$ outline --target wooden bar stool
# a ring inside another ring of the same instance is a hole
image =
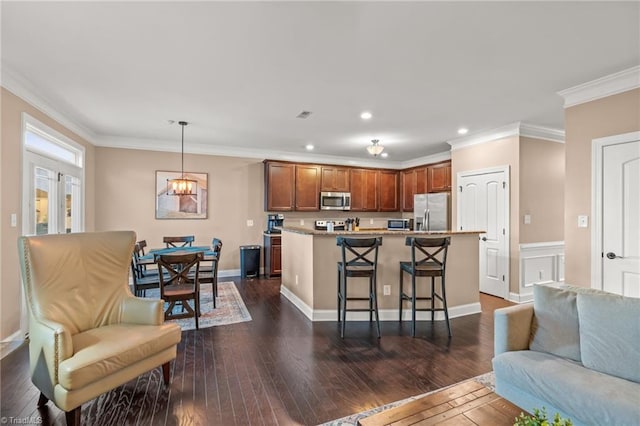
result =
[[[399,306],[399,320],[402,321],[403,300],[411,302],[412,316],[412,336],[415,337],[416,311],[430,311],[432,324],[436,311],[443,311],[446,319],[449,337],[452,336],[448,313],[446,298],[445,281],[446,260],[448,247],[450,243],[450,237],[440,238],[427,238],[407,237],[405,242],[406,246],[411,246],[411,261],[400,261],[400,276],[399,283],[400,287]],[[431,295],[427,297],[417,297],[416,288],[416,277],[431,277]],[[403,275],[406,271],[411,277],[411,295],[406,295],[403,290]],[[427,300],[431,302],[429,308],[417,308],[415,303],[419,300]],[[435,292],[435,277],[441,277],[441,295]],[[440,300],[442,307],[436,309],[435,304],[436,299]]]
[[[338,307],[338,322],[342,322],[341,327],[341,338],[344,338],[344,334],[346,319],[346,312],[351,311],[370,312],[370,323],[373,319],[373,314],[375,314],[378,338],[380,338],[380,330],[376,290],[378,255],[378,247],[382,245],[382,237],[370,238],[359,238],[337,237],[337,245],[341,247],[341,261],[337,262],[338,284],[338,293],[337,297]],[[347,289],[347,277],[360,277],[369,279],[369,292],[368,297],[349,297]],[[357,301],[369,301],[369,308],[347,308],[347,301]]]

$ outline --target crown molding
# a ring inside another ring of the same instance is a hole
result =
[[[516,122],[511,124],[494,129],[447,141],[450,146],[452,151],[455,150],[489,142],[513,136],[518,136],[521,122]]]
[[[562,130],[555,129],[534,125],[525,123],[521,123],[520,128],[520,136],[527,137],[561,143],[565,143],[565,132]]]
[[[343,165],[354,167],[362,167],[396,169],[406,168],[402,162],[396,161],[389,161],[381,158],[371,159],[357,159],[350,157],[310,154],[303,154],[284,151],[266,150],[215,145],[193,141],[185,145],[185,153],[192,154],[233,157],[278,160],[283,161]],[[165,140],[108,136],[101,136],[97,141],[96,145],[102,147],[167,152],[181,152],[175,140]]]
[[[0,85],[29,104],[60,124],[84,139],[91,144],[96,145],[97,136],[93,131],[86,127],[79,124],[74,120],[69,118],[72,114],[60,112],[59,108],[52,107],[53,103],[41,95],[37,94],[38,90],[32,84],[9,68],[6,64],[2,64],[2,69],[0,75]]]
[[[451,151],[444,152],[435,154],[401,162],[401,169],[405,169],[420,166],[425,164],[429,164],[449,160],[451,159]]]
[[[620,93],[635,89],[640,87],[640,66],[636,66],[625,70],[585,83],[557,92],[561,96],[564,98],[564,108],[568,108],[577,105]]]
[[[527,137],[561,143],[564,143],[565,137],[565,132],[561,130],[519,122],[517,122],[491,130],[470,135],[465,137],[447,141],[451,147],[451,151],[489,142],[514,136],[519,137]]]

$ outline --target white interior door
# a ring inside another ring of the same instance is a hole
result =
[[[480,237],[479,246],[479,263],[480,267],[479,283],[480,291],[503,298],[508,298],[508,277],[509,263],[508,240],[508,168],[498,170],[494,169],[484,171],[466,172],[458,175],[458,230],[485,231]]]
[[[604,146],[602,150],[602,265],[602,288],[606,291],[633,297],[640,297],[640,141],[629,142]]]

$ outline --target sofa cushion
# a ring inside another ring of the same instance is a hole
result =
[[[620,296],[606,293],[598,294],[578,293],[577,302],[578,313],[580,322],[580,344],[583,364],[587,367],[592,369],[636,382],[640,382],[640,299]]]
[[[513,351],[500,354],[492,360],[496,378],[496,386],[506,383],[556,407],[569,415],[580,423],[591,425],[637,425],[640,418],[640,405],[638,401],[640,384],[585,368],[580,363],[545,353],[533,351]],[[508,399],[509,395],[502,395]]]
[[[111,325],[93,329],[74,335],[72,339],[73,343],[74,355],[60,363],[58,375],[58,380],[61,385],[68,390],[77,390],[106,376],[113,374],[165,349],[178,344],[181,338],[181,328],[172,322],[157,326],[123,324]]]
[[[529,349],[536,351],[544,352],[577,361],[581,361],[578,315],[576,304],[576,291],[552,285],[534,285],[533,291],[534,297],[534,317],[531,329],[532,333]]]

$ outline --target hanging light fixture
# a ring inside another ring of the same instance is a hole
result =
[[[371,141],[373,145],[370,145],[366,148],[370,155],[377,156],[380,155],[383,151],[385,146],[379,145],[379,141],[378,139],[374,139]]]
[[[184,167],[184,127],[189,124],[184,121],[179,121],[178,124],[182,127],[182,131],[181,160],[182,158],[181,167],[181,174],[179,179],[167,179],[167,195],[172,195],[181,196],[185,195],[190,196],[197,197],[198,187],[198,182],[195,180],[185,178]]]

